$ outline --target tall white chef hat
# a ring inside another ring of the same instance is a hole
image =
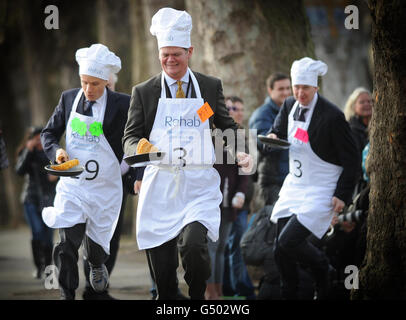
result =
[[[92,76],[106,80],[108,80],[111,73],[117,73],[121,68],[121,60],[103,44],[94,44],[87,48],[81,48],[76,51],[76,60],[79,65],[79,75],[83,74]]]
[[[191,43],[190,36],[192,28],[192,17],[185,11],[176,10],[171,8],[161,8],[152,18],[150,30],[151,34],[157,37],[158,45],[159,49],[163,47],[172,46],[187,48],[191,47]]]
[[[294,61],[292,65],[291,70],[292,85],[309,85],[315,87],[317,87],[318,80],[318,76],[326,75],[328,67],[325,63],[319,60],[314,60],[308,57],[305,57],[301,59]]]

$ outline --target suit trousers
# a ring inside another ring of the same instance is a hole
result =
[[[85,235],[86,227],[86,223],[81,223],[69,228],[63,228],[59,229],[60,241],[55,247],[54,252],[54,261],[59,273],[58,279],[62,297],[66,299],[75,299],[75,291],[79,285],[78,262],[78,251],[83,240],[84,254],[91,265],[99,266],[107,260],[108,256],[102,247],[87,236]]]
[[[177,237],[159,246],[146,250],[148,260],[154,280],[156,284],[158,300],[175,300],[178,295],[177,268],[179,267],[178,253],[180,253],[183,268],[185,272],[184,278],[189,288],[188,294],[192,300],[204,300],[204,294],[206,287],[206,281],[210,276],[211,272],[210,267],[210,259],[207,246],[207,229],[200,223],[196,221],[185,226]]]
[[[298,264],[304,265],[309,267],[317,284],[325,286],[325,275],[328,274],[329,266],[328,259],[324,252],[319,249],[309,242],[308,238],[312,233],[298,221],[297,217],[294,213],[291,217],[285,218],[279,218],[277,222],[277,234],[274,246],[274,257],[279,271],[281,282],[281,294],[283,299],[294,300],[298,298],[298,287],[299,281]]]

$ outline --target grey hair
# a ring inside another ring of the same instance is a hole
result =
[[[349,121],[350,118],[355,115],[354,106],[356,101],[360,94],[364,93],[368,93],[371,97],[372,96],[371,92],[367,89],[363,87],[358,87],[351,93],[347,100],[345,104],[344,110],[344,114],[347,121]]]

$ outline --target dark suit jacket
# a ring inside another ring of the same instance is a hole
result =
[[[351,130],[346,120],[342,111],[323,97],[319,95],[308,130],[309,142],[313,151],[318,157],[327,162],[343,167],[342,175],[340,175],[334,195],[349,205],[355,187],[356,179],[357,169],[361,162],[358,153],[356,144],[353,138]],[[288,116],[296,100],[292,97],[288,97],[285,101],[269,133],[275,133],[280,139],[287,139]]]
[[[123,157],[123,152],[121,140],[123,136],[124,129],[127,117],[130,99],[129,95],[111,91],[112,90],[107,89],[107,101],[103,124],[103,131],[106,138],[120,163]],[[80,89],[76,88],[70,90],[64,91],[61,96],[59,102],[49,120],[46,126],[41,133],[41,141],[48,158],[52,161],[55,161],[56,150],[60,148],[59,142],[65,131],[75,97]]]
[[[157,110],[158,102],[161,95],[161,73],[154,77],[134,87],[133,87],[128,116],[128,120],[125,129],[123,140],[123,146],[125,154],[130,155],[135,155],[138,142],[143,137],[149,139],[150,134],[153,126]],[[215,114],[209,120],[210,127],[213,129],[215,127],[223,130],[230,128],[237,130],[238,126],[230,116],[228,111],[225,106],[224,98],[221,80],[216,78],[204,75],[197,72],[193,72],[198,82],[202,97],[209,104]]]

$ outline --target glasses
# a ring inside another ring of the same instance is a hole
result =
[[[238,107],[234,106],[227,106],[228,111],[235,111],[233,112],[239,111],[243,112],[245,110],[241,108],[240,110]]]

